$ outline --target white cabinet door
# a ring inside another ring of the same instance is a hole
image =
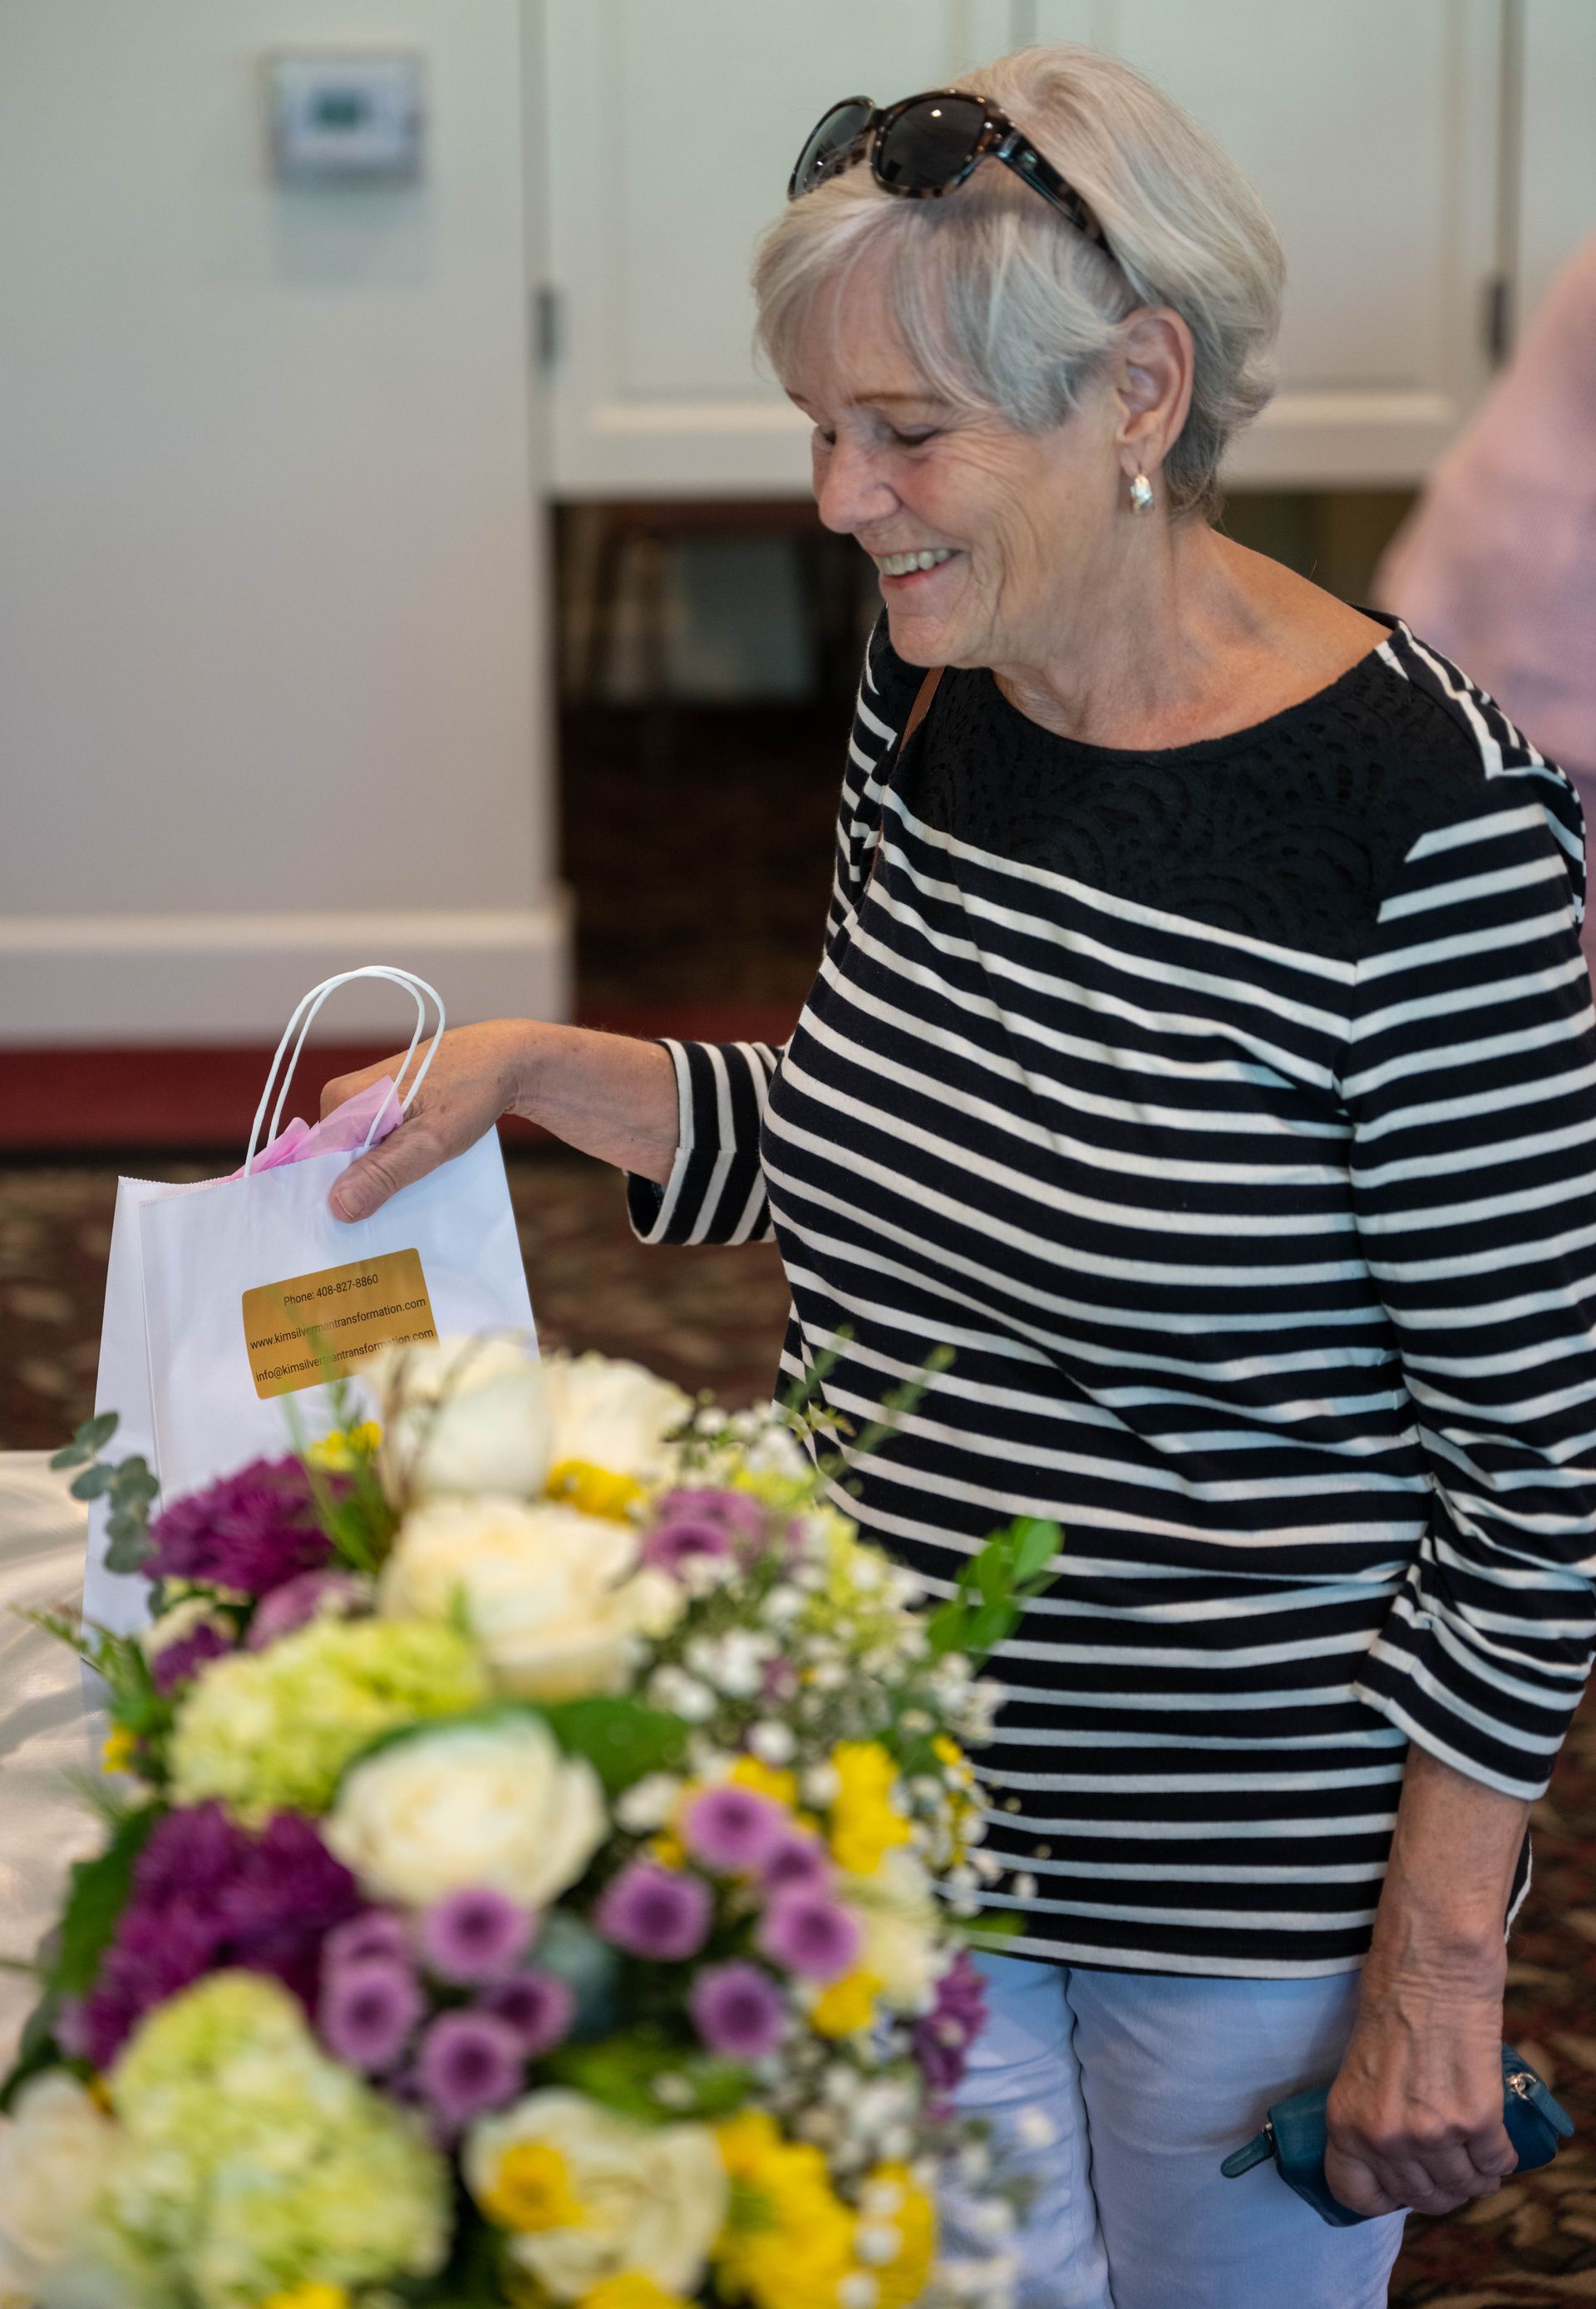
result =
[[[534,147],[545,146],[548,257],[542,272],[557,296],[559,350],[548,380],[554,472],[562,495],[603,497],[785,493],[808,487],[805,429],[752,361],[749,264],[759,232],[778,210],[797,145],[828,103],[852,92],[889,100],[1028,39],[1085,40],[1126,56],[1210,125],[1260,190],[1282,234],[1290,272],[1279,395],[1233,453],[1228,477],[1242,482],[1308,486],[1417,482],[1477,402],[1488,378],[1483,300],[1496,259],[1503,0],[542,0],[542,70],[531,92]]]
[[[885,101],[940,82],[1009,42],[1011,0],[542,0],[542,82],[529,89],[534,154],[546,143],[547,279],[555,294],[556,347],[549,389],[556,489],[568,497],[789,494],[808,489],[807,427],[751,362],[752,305],[747,284],[757,235],[780,210],[792,166],[805,134],[831,101],[862,92]]]
[[[1019,0],[1024,34],[1044,40],[1081,39],[1121,55],[1144,71],[1213,131],[1260,193],[1280,233],[1289,267],[1279,393],[1269,410],[1239,440],[1227,471],[1236,482],[1291,486],[1418,482],[1475,404],[1489,377],[1484,304],[1496,261],[1501,0]]]
[[[1592,127],[1596,101],[1596,6],[1592,0],[1528,0],[1522,14],[1521,174],[1518,226],[1517,315],[1520,333],[1536,309],[1557,271],[1596,228],[1596,134]]]

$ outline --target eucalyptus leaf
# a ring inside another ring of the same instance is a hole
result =
[[[74,1480],[69,1487],[70,1496],[80,1500],[91,1500],[104,1494],[113,1484],[113,1471],[102,1462],[96,1462],[84,1468]]]
[[[111,1486],[119,1504],[130,1507],[149,1505],[159,1495],[159,1479],[142,1457],[134,1456],[123,1462],[111,1474]]]
[[[115,1574],[138,1573],[143,1567],[152,1551],[143,1520],[121,1516],[112,1516],[108,1522],[107,1568]]]
[[[98,1454],[113,1437],[119,1424],[119,1414],[113,1411],[94,1415],[79,1426],[73,1439],[74,1445],[91,1454]]]
[[[51,1470],[60,1472],[84,1466],[94,1455],[74,1443],[69,1443],[54,1453],[48,1463]]]

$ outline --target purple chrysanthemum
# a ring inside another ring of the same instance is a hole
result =
[[[682,1960],[698,1952],[707,1934],[713,1913],[709,1890],[700,1880],[642,1860],[629,1864],[609,1887],[598,1905],[594,1920],[603,1937],[630,1954],[657,1960]]]
[[[748,1492],[715,1487],[682,1486],[665,1493],[656,1505],[655,1524],[692,1519],[718,1528],[742,1551],[762,1540],[766,1528],[766,1510],[760,1502]]]
[[[87,2055],[99,2069],[108,2067],[142,2015],[208,1971],[225,1965],[267,1973],[282,1980],[308,2009],[316,1998],[322,1940],[360,1908],[354,1879],[327,1850],[311,1823],[293,1814],[277,1814],[257,1837],[236,1826],[217,1803],[174,1812],[154,1828],[135,1868],[128,1898],[77,2025]]]
[[[566,2038],[575,2015],[576,1999],[569,1984],[554,1973],[534,1967],[492,1986],[481,2000],[481,2008],[511,2027],[519,2039],[523,2054],[528,2060],[539,2058]]]
[[[412,1936],[407,1918],[394,1910],[374,1908],[351,1918],[328,1934],[321,1950],[324,1968],[334,1965],[355,1963],[372,1959],[386,1959],[398,1962],[408,1962],[412,1951]]]
[[[681,1833],[690,1853],[703,1864],[722,1873],[759,1872],[788,1834],[789,1816],[770,1799],[747,1788],[729,1783],[703,1792],[689,1804],[681,1821]]]
[[[939,2097],[952,2093],[963,2079],[970,2047],[987,2021],[987,2002],[983,1977],[968,1951],[961,1949],[950,1967],[938,1983],[934,2008],[917,2021],[913,2033],[913,2053],[932,2092]]]
[[[525,2058],[517,2035],[507,2021],[487,2013],[470,2010],[445,2012],[429,2028],[421,2047],[416,2074],[427,2102],[445,2130],[453,2133],[477,2116],[508,2102],[521,2088]]]
[[[457,1890],[429,1909],[421,1919],[420,1936],[424,1959],[430,1971],[440,1979],[461,1985],[484,1983],[507,1974],[525,1951],[535,1921],[533,1914],[495,1889],[483,1887]]]
[[[767,1855],[759,1869],[761,1887],[768,1898],[795,1890],[820,1890],[829,1885],[832,1862],[820,1838],[794,1830],[785,1834]]]
[[[853,1915],[823,1895],[802,1890],[785,1893],[765,1910],[756,1939],[760,1950],[785,1969],[823,1984],[837,1979],[854,1965],[862,1941],[861,1928]]]
[[[323,1568],[330,1558],[330,1544],[317,1519],[314,1499],[304,1470],[296,1459],[258,1460],[197,1492],[178,1500],[151,1523],[151,1551],[145,1568],[152,1578],[191,1581],[260,1596],[304,1571]]]
[[[387,1958],[374,1957],[328,1967],[317,2013],[317,2030],[330,2051],[340,2060],[369,2074],[391,2069],[400,2057],[423,2009],[423,1998],[414,1976],[405,1967]]]
[[[157,1651],[151,1662],[151,1673],[157,1691],[164,1696],[170,1694],[190,1679],[206,1664],[236,1649],[234,1639],[221,1626],[206,1623]]]
[[[354,1575],[332,1570],[313,1570],[299,1573],[271,1590],[263,1599],[252,1617],[247,1639],[247,1649],[260,1650],[307,1624],[325,1610],[334,1610],[343,1616],[353,1616],[369,1604],[369,1587]]]
[[[706,1968],[695,1980],[689,1997],[689,2011],[706,2047],[721,2057],[742,2061],[758,2059],[776,2050],[785,2031],[787,2009],[779,1989],[768,1974],[751,1963],[734,1961]]]
[[[690,1563],[707,1561],[731,1561],[734,1551],[729,1536],[717,1525],[686,1518],[653,1527],[643,1543],[640,1559],[645,1565],[680,1578]]]

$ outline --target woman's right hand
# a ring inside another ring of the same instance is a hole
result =
[[[442,1037],[420,1091],[395,1130],[350,1165],[334,1182],[328,1201],[334,1216],[349,1222],[369,1216],[396,1191],[465,1151],[484,1136],[524,1094],[530,1029],[524,1022],[507,1020],[452,1029]],[[396,1077],[403,1058],[400,1053],[373,1066],[328,1081],[321,1094],[322,1116],[386,1076]]]
[[[674,1069],[668,1051],[660,1043],[531,1021],[504,1020],[452,1029],[442,1037],[421,1089],[395,1131],[349,1165],[334,1184],[328,1202],[335,1218],[364,1219],[396,1192],[469,1148],[507,1112],[516,1111],[583,1152],[663,1184],[670,1178],[677,1146],[679,1116]],[[326,1083],[322,1094],[323,1114],[385,1076],[396,1076],[402,1060],[397,1056]]]

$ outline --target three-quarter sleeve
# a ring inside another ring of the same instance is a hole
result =
[[[759,1138],[765,1106],[778,1053],[765,1042],[717,1043],[664,1040],[675,1068],[679,1106],[678,1145],[672,1170],[664,1187],[634,1176],[628,1179],[628,1214],[638,1238],[649,1244],[736,1244],[770,1240],[772,1229],[760,1163]]]
[[[1583,1685],[1596,1634],[1592,1581],[1596,1566],[1596,1029],[1577,928],[1583,900],[1579,805],[1558,774],[1540,766],[1488,780],[1457,821],[1433,827],[1410,847],[1357,969],[1351,1048],[1340,1088],[1353,1128],[1352,1189],[1360,1244],[1392,1325],[1433,1491],[1427,1534],[1354,1689],[1413,1740],[1470,1776],[1519,1798],[1540,1794]]]

